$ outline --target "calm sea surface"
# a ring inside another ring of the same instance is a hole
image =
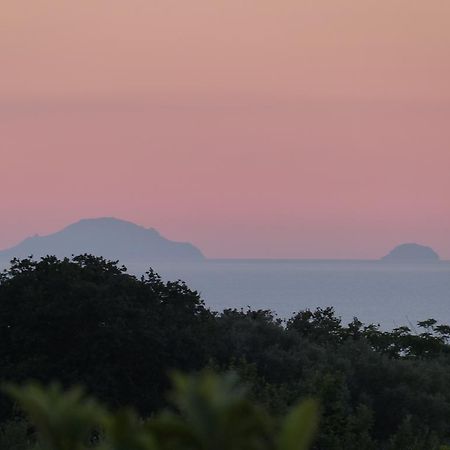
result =
[[[166,280],[182,279],[192,288],[198,290],[208,306],[218,311],[228,308],[253,308],[272,309],[280,318],[288,318],[293,312],[308,308],[332,306],[345,322],[356,316],[365,323],[380,323],[383,328],[413,324],[420,319],[435,318],[441,322],[450,324],[450,263],[409,264],[372,261],[322,261],[300,260],[210,260],[197,263],[154,263],[153,268]],[[145,272],[145,267],[129,264],[129,271],[138,274]]]
[[[450,324],[450,263],[409,264],[372,261],[268,260],[208,260],[204,262],[186,263],[156,263],[151,266],[166,280],[184,280],[190,288],[199,291],[207,306],[218,312],[226,308],[237,308],[270,309],[283,319],[302,309],[332,306],[346,323],[356,316],[365,323],[379,323],[385,330],[402,325],[414,325],[419,320],[434,318],[440,322]],[[140,275],[149,267],[125,262],[130,272]]]

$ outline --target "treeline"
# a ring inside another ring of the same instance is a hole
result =
[[[248,386],[252,400],[270,411],[272,415],[281,417],[303,398],[312,397],[319,401],[321,412],[319,432],[313,448],[326,450],[379,449],[438,449],[450,440],[450,328],[431,319],[418,323],[414,329],[403,327],[384,332],[374,325],[365,325],[356,319],[344,325],[331,308],[300,312],[284,323],[270,311],[228,310],[218,314],[206,308],[200,296],[180,281],[164,283],[152,270],[140,279],[130,275],[116,263],[86,254],[70,259],[15,260],[0,277],[0,379],[7,382],[22,383],[32,379],[45,384],[57,379],[65,387],[81,384],[93,395],[114,410],[127,406],[133,406],[142,417],[149,417],[167,406],[166,393],[170,386],[169,374],[174,370],[190,373],[207,367],[218,372],[235,371]],[[11,423],[21,423],[21,415],[5,395],[0,400],[0,429],[11,430]]]

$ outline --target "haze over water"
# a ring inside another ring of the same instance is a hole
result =
[[[110,217],[81,220],[47,236],[35,236],[24,240],[14,247],[0,253],[0,265],[14,257],[25,258],[33,254],[35,259],[51,254],[60,258],[89,253],[124,264],[130,272],[139,276],[151,267],[167,281],[184,280],[190,288],[199,291],[206,304],[216,312],[229,308],[269,309],[285,320],[300,310],[332,306],[345,322],[352,320],[354,316],[367,323],[380,323],[384,328],[391,329],[404,324],[414,327],[415,322],[431,318],[450,323],[450,262],[439,261],[439,255],[429,247],[408,243],[397,246],[381,260],[233,259],[205,259],[201,250],[190,244],[171,241],[152,228],[146,228],[133,223]]]
[[[289,318],[293,312],[308,308],[333,306],[344,321],[350,321],[355,316],[365,323],[378,323],[387,330],[402,325],[410,326],[421,320],[435,317],[439,322],[450,324],[450,263],[389,263],[378,261],[337,261],[301,260],[210,260],[205,262],[173,263],[161,263],[152,265],[165,280],[183,279],[192,288],[198,290],[208,306],[217,311],[229,308],[271,309],[281,318]],[[130,264],[129,269],[139,275],[147,269],[143,266]]]

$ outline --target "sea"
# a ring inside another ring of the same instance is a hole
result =
[[[199,262],[156,263],[151,266],[165,280],[184,280],[191,289],[197,290],[208,307],[218,312],[227,308],[272,310],[280,319],[286,320],[298,311],[332,306],[345,324],[356,317],[366,324],[379,324],[382,329],[390,329],[404,325],[416,330],[417,321],[433,318],[444,324],[450,324],[450,262],[430,263],[390,263],[382,261],[304,260],[254,260],[218,259]],[[138,275],[144,273],[147,267],[128,263],[129,271]]]
[[[404,325],[416,330],[417,321],[433,318],[442,324],[450,324],[450,262],[428,263],[394,263],[381,261],[341,260],[208,259],[200,262],[162,262],[145,265],[124,262],[130,273],[140,276],[151,267],[166,281],[183,280],[191,289],[196,290],[209,308],[219,312],[227,308],[271,310],[280,319],[287,320],[300,310],[332,307],[343,322],[347,323],[356,317],[366,324],[379,324],[381,328],[387,330]],[[8,264],[0,263],[3,268]]]

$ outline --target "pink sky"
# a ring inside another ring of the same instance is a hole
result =
[[[433,246],[444,258],[450,258],[450,41],[449,0],[303,0],[191,0],[187,2],[168,0],[57,0],[5,0],[0,17],[0,249],[11,245],[29,235],[51,233],[83,217],[114,216],[157,228],[165,237],[193,242],[209,257],[309,257],[364,258],[379,257],[397,243],[413,241]]]

